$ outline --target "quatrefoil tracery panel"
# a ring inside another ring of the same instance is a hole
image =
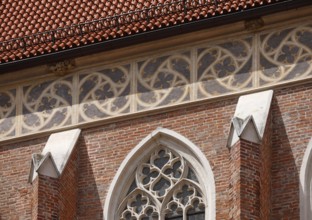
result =
[[[197,48],[197,76],[199,84],[198,85],[198,98],[204,98],[218,95],[253,87],[252,86],[252,61],[253,57],[252,53],[253,51],[252,38],[248,38],[244,39],[239,39],[215,45],[211,45],[206,47]]]
[[[274,32],[263,34],[260,37],[261,44],[260,45],[260,85],[263,85],[295,79],[307,77],[312,74],[312,24],[291,29],[286,29]]]
[[[205,203],[199,185],[197,176],[186,160],[182,156],[170,149],[162,146],[154,151],[145,162],[141,163],[137,168],[134,175],[134,180],[130,187],[129,186],[128,194],[121,204],[118,212],[121,220],[149,220],[180,217],[190,214],[197,213],[204,219]]]
[[[22,133],[31,133],[37,131],[43,130],[47,130],[53,128],[59,128],[65,126],[70,125],[72,121],[72,109],[73,79],[71,75],[70,77],[66,77],[55,80],[46,81],[36,84],[24,86],[22,89],[23,90],[22,111],[23,112],[22,119]]]
[[[130,63],[125,65],[121,65],[113,68],[109,68],[89,74],[80,74],[79,77],[80,84],[79,85],[79,104],[79,122],[92,121],[97,119],[106,118],[112,116],[129,113],[130,111],[130,81],[131,77],[130,68]]]
[[[174,184],[182,178],[185,172],[184,168],[185,164],[183,158],[178,157],[171,152],[167,149],[161,149],[160,151],[156,151],[151,155],[149,163],[143,163],[137,170],[136,174],[138,182],[141,186],[153,194],[157,199],[162,200],[167,193]]]
[[[147,193],[142,191],[138,189],[137,189],[130,194],[129,194],[122,204],[122,206],[126,206],[125,210],[120,214],[120,219],[123,220],[135,220],[139,219],[146,220],[158,218],[158,214],[157,209],[153,200]]]
[[[179,54],[157,57],[138,62],[137,87],[137,96],[136,94],[137,108],[139,111],[167,105],[178,104],[190,100],[190,91],[191,63],[190,52],[179,53]]]

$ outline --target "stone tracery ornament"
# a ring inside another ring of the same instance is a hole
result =
[[[92,74],[80,74],[79,77],[80,82],[79,89],[80,87],[79,101],[80,103],[79,108],[80,116],[79,121],[81,122],[99,119],[118,115],[124,113],[129,113],[130,109],[130,97],[129,99],[130,91],[130,66],[131,65],[127,64],[122,66],[111,68],[107,68],[103,70],[91,73]]]
[[[126,202],[126,207],[124,211],[121,214],[120,219],[123,220],[147,219],[152,219],[159,216],[158,215],[158,214],[155,206],[151,198],[145,193],[139,190],[135,190],[134,192],[130,194],[124,202],[125,204]]]
[[[118,210],[118,215],[120,220],[162,220],[179,219],[184,220],[188,219],[197,220],[205,220],[205,201],[204,201],[198,179],[193,169],[185,159],[175,151],[164,146],[160,146],[153,152],[152,152],[146,160],[137,166],[134,175],[134,180],[130,187],[129,186],[128,194],[121,203]]]
[[[71,112],[72,106],[72,97],[73,89],[72,76],[64,77],[54,81],[54,80],[47,81],[32,85],[28,85],[23,87],[23,93],[22,110],[24,114],[22,120],[22,133],[30,133],[42,130],[46,130],[51,128],[55,128],[69,125],[71,124],[72,116]]]
[[[179,54],[164,56],[153,58],[138,62],[137,87],[137,94],[138,110],[142,110],[149,109],[155,107],[184,102],[190,99],[189,87],[190,81],[190,69],[191,63],[190,56],[190,52],[185,52]]]
[[[260,50],[260,65],[262,70],[260,73],[260,85],[269,84],[277,82],[285,81],[307,77],[311,75],[312,67],[311,63],[312,59],[312,44],[311,40],[312,32],[312,25],[305,25],[295,28],[291,28],[268,33],[262,34],[260,37],[261,41]]]
[[[6,136],[4,135],[10,136],[14,136],[15,134],[16,120],[16,106],[15,102],[16,98],[16,92],[15,88],[7,91],[0,91],[0,136]]]
[[[198,48],[197,67],[197,75],[199,84],[198,91],[198,97],[201,98],[209,97],[234,91],[238,91],[244,89],[252,87],[252,82],[253,78],[252,73],[253,47],[251,38],[247,38],[245,39],[239,39],[215,45],[209,45]]]

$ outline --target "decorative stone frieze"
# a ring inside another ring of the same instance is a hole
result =
[[[184,103],[191,100],[190,99],[191,65],[191,56],[190,51],[184,52],[183,51],[177,54],[162,56],[140,61],[137,64],[138,69],[136,94],[137,110],[140,111],[163,106]]]
[[[258,63],[260,71],[259,78],[259,86],[270,85],[285,81],[289,81],[295,79],[311,77],[312,73],[312,64],[311,66],[312,58],[312,24],[304,26],[301,26],[294,28],[281,29],[277,31],[267,31],[263,33],[260,33],[259,58],[259,63]]]
[[[31,133],[44,130],[48,130],[52,128],[58,128],[72,124],[72,107],[73,103],[72,101],[74,92],[73,89],[73,75],[68,77],[62,78],[55,80],[49,80],[39,83],[34,84],[30,84],[22,86],[22,110],[21,133],[24,134]]]
[[[2,139],[5,137],[12,137],[16,136],[16,123],[17,119],[16,114],[17,114],[16,103],[17,88],[13,88],[13,89],[4,90],[0,91],[0,139]]]
[[[131,86],[130,84],[132,75],[131,70],[131,64],[126,64],[115,67],[108,68],[90,73],[84,74],[79,74],[79,122],[86,122],[128,113],[130,112],[130,90]]]
[[[254,75],[252,71],[253,50],[252,37],[243,37],[235,40],[223,42],[218,44],[209,44],[204,47],[199,47],[197,50],[197,82],[198,86],[197,95],[199,99],[203,99],[241,90],[248,89],[254,87],[253,81]]]
[[[54,72],[62,73],[70,71],[71,75],[47,78],[38,82],[29,80],[0,90],[0,140],[5,140],[40,132],[75,126],[151,110],[159,109],[207,99],[271,87],[285,83],[312,79],[312,24],[308,23],[271,30],[267,30],[234,38],[215,41],[210,40],[199,44],[178,50],[169,51],[151,56],[109,65],[87,68],[74,72],[72,61],[67,61],[52,68]]]

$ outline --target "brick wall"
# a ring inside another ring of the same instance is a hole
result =
[[[228,217],[230,220],[239,219],[241,215],[241,210],[240,212],[241,204],[240,206],[241,196],[240,173],[241,160],[240,159],[240,141],[239,141],[233,145],[231,149],[230,162],[230,169],[231,175],[229,181],[229,205],[228,203],[229,209],[229,217]]]
[[[79,159],[78,154],[79,150],[77,145],[73,150],[71,156],[70,156],[63,172],[59,179],[60,188],[59,189],[59,213],[60,219],[76,219],[78,195],[78,171],[79,173],[78,167]]]
[[[37,214],[33,219],[44,220],[58,220],[59,218],[59,190],[60,186],[59,179],[46,176],[39,174],[38,176],[37,189],[33,189],[39,191],[33,193],[38,196],[38,202],[37,206],[38,210],[34,212],[38,213]]]
[[[272,111],[271,111],[268,117],[266,126],[262,143],[260,146],[260,166],[259,170],[260,174],[260,219],[263,220],[268,220],[270,219],[271,207],[271,180],[272,158]]]
[[[0,220],[19,220],[21,219],[26,220],[31,220],[32,200],[32,185],[28,184],[28,174],[29,176],[31,157],[32,153],[40,153],[43,148],[47,138],[37,138],[31,141],[22,142],[11,144],[6,145],[0,144]]]
[[[272,137],[272,219],[299,219],[299,180],[300,168],[304,153],[309,141],[312,136],[312,86],[310,82],[309,84],[286,89],[280,89],[275,92],[275,98],[273,102],[272,111],[273,130]]]
[[[156,115],[109,125],[84,131],[80,142],[81,144],[79,176],[79,202],[78,207],[80,219],[102,219],[102,210],[104,199],[112,179],[120,164],[132,148],[136,146],[142,139],[158,127],[163,127],[174,130],[188,138],[196,144],[207,156],[215,174],[217,197],[217,215],[226,218],[228,215],[228,193],[229,165],[228,161],[229,153],[226,147],[227,135],[231,118],[234,112],[237,99],[232,100],[207,104],[197,107],[190,107],[168,113]]]
[[[103,208],[107,191],[112,180],[120,164],[132,148],[138,144],[143,138],[158,127],[171,129],[185,136],[198,146],[208,158],[214,174],[216,185],[216,197],[217,219],[229,219],[230,211],[234,206],[230,199],[230,184],[229,180],[231,176],[230,161],[230,153],[226,146],[230,122],[235,110],[237,98],[230,98],[222,101],[208,102],[195,107],[185,106],[177,110],[150,116],[144,116],[140,118],[113,123],[88,129],[84,129],[78,143],[79,152],[77,212],[78,219],[103,219]],[[284,89],[276,89],[272,109],[272,164],[271,219],[299,219],[299,170],[304,152],[312,133],[312,83]],[[21,215],[25,219],[31,219],[31,185],[27,183],[27,179],[29,171],[31,154],[40,152],[47,139],[43,138],[36,140],[0,146],[0,219],[17,219]],[[263,171],[266,177],[260,185],[271,184],[268,178],[270,174]],[[262,159],[270,158],[270,152],[265,152]],[[262,213],[267,213],[271,210],[267,206]],[[74,210],[74,205],[69,209]],[[265,198],[259,199],[265,201]]]
[[[54,178],[46,176],[42,174],[38,174],[38,176],[32,183],[33,187],[32,196],[32,219],[53,220],[57,220],[62,219],[67,220],[76,219],[77,215],[77,202],[78,200],[77,195],[78,189],[77,185],[78,175],[78,148],[79,147],[75,146],[64,169],[62,173],[59,177]]]
[[[268,137],[272,136],[267,132],[271,129],[266,129],[264,136],[264,141],[260,144],[252,143],[248,141],[241,139],[231,147],[230,165],[231,175],[229,182],[229,193],[230,197],[229,201],[230,207],[229,217],[226,219],[256,220],[260,219],[262,220],[269,219],[270,209],[270,170],[271,162],[269,152],[270,154],[271,141]],[[267,128],[271,126],[269,119]]]
[[[233,219],[249,220],[251,219],[256,220],[260,220],[260,160],[260,145],[244,140],[240,140],[240,154],[241,166],[237,168],[240,169],[241,174],[240,187],[240,217]]]
[[[39,178],[36,178],[32,183],[32,189],[31,206],[31,219],[33,220],[37,219],[38,213],[38,207],[39,209],[38,204],[39,206],[38,201],[38,186]]]

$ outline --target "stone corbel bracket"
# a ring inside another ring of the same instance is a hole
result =
[[[32,154],[31,167],[28,182],[31,183],[34,181],[38,174],[40,174],[54,178],[58,178],[62,173],[75,146],[80,134],[81,130],[79,129],[75,129],[67,131],[52,134],[49,138],[41,154]]]
[[[231,148],[239,139],[243,139],[257,144],[261,143],[264,133],[271,104],[273,95],[273,90],[269,90],[267,91],[245,95],[240,97],[232,120],[227,144],[227,148]]]

